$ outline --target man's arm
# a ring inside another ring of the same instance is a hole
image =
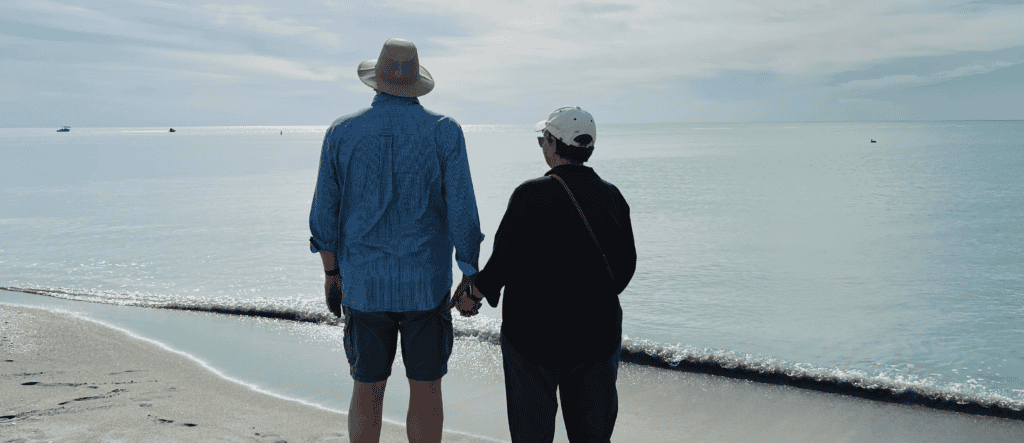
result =
[[[325,135],[322,149],[316,189],[311,208],[309,222],[311,234],[310,241],[310,248],[312,252],[320,252],[325,271],[338,272],[335,251],[337,251],[340,234],[340,205],[341,191],[339,185],[339,179],[336,175],[335,159],[331,147],[330,139],[334,126]],[[328,308],[335,316],[341,316],[342,283],[340,275],[327,275],[325,283],[325,297]]]
[[[311,252],[327,251],[333,254],[338,250],[340,222],[340,208],[341,190],[339,184],[341,178],[337,176],[336,165],[336,153],[331,144],[331,135],[335,128],[331,127],[325,136],[322,148],[316,187],[310,211],[309,223],[311,235],[310,243]]]
[[[337,317],[342,317],[341,307],[343,296],[343,282],[336,264],[335,254],[327,251],[320,251],[321,256],[326,276],[325,279],[325,300],[329,310]]]
[[[324,271],[327,272],[332,271],[336,269],[336,257],[333,252],[325,251],[319,251],[322,259]]]
[[[320,251],[326,275],[325,282],[325,300],[329,310],[337,317],[342,317],[341,306],[343,298],[343,281],[336,266],[335,254],[327,251]]]
[[[449,118],[439,123],[438,142],[445,154],[442,169],[449,238],[454,246],[456,262],[465,277],[469,277],[471,283],[477,274],[480,246],[484,236],[480,230],[479,219],[464,137],[461,127],[453,120]],[[465,285],[460,284],[460,290]],[[456,296],[462,295],[457,292]]]

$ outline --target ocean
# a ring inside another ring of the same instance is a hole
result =
[[[595,153],[587,166],[618,187],[629,203],[638,253],[637,273],[622,296],[625,348],[633,355],[667,368],[695,366],[765,375],[773,379],[808,380],[1020,412],[1024,404],[1024,121],[939,121],[933,122],[600,124]],[[276,395],[344,412],[351,388],[338,325],[323,305],[323,277],[319,256],[308,251],[308,217],[325,126],[264,126],[149,128],[0,129],[0,302],[64,311],[126,330],[195,357],[223,376]],[[513,188],[548,171],[530,125],[464,125],[484,239],[479,264],[489,258],[494,234]],[[486,307],[472,320],[455,316],[458,339],[450,367],[474,381],[458,392],[446,391],[446,403],[470,404],[503,389],[497,339],[502,311]],[[503,417],[487,420],[446,412],[446,428],[506,440]],[[402,422],[406,404],[386,399],[385,415]],[[403,382],[388,387],[401,397]]]

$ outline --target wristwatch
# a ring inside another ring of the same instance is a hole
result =
[[[340,275],[340,269],[336,268],[334,270],[328,271],[325,270],[325,275],[328,276],[335,276]]]

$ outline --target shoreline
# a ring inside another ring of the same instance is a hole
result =
[[[797,370],[801,368],[766,365],[762,363],[739,360],[717,360],[705,355],[673,355],[671,350],[666,351],[658,346],[646,347],[643,340],[631,341],[624,342],[620,361],[648,367],[694,374],[708,374],[736,380],[747,380],[759,383],[792,387],[812,391],[841,395],[894,404],[922,406],[939,411],[946,411],[1024,421],[1024,412],[1021,401],[998,395],[984,396],[947,390],[934,386],[923,386],[896,382],[884,377],[845,376]],[[336,325],[337,321],[321,312],[302,312],[272,307],[262,308],[247,306],[197,304],[170,306],[128,305],[133,307],[167,309],[177,311],[221,314],[243,318],[260,318],[319,324],[329,322]],[[85,302],[92,301],[67,298],[77,294],[57,289],[46,290],[0,286],[0,292],[7,291]],[[489,330],[462,329],[456,323],[455,336],[473,335],[479,340],[486,335],[486,342],[496,345],[499,327],[493,327]],[[234,379],[197,359],[200,364],[224,378],[245,385],[249,384]],[[121,330],[127,335],[162,346],[161,343]],[[303,400],[265,392],[289,400],[303,402]],[[316,408],[323,406],[313,403]]]
[[[295,400],[285,399],[230,380],[200,362],[150,340],[91,321],[39,309],[0,304],[0,389],[4,394],[0,409],[0,432],[6,441],[113,441],[243,441],[247,442],[314,441],[348,441],[347,414]],[[406,442],[405,426],[384,421],[380,442]],[[445,430],[443,441],[474,443],[492,440]]]
[[[0,433],[6,441],[268,441],[348,441],[346,414],[311,402],[284,396],[235,379],[201,352],[194,357],[162,343],[125,328],[89,318],[74,309],[50,308],[0,302],[0,407]],[[678,441],[793,442],[845,441],[866,443],[955,441],[1020,442],[1024,437],[1024,421],[974,415],[891,403],[706,374],[663,369],[623,362],[618,375],[619,409],[613,441],[650,442]],[[481,374],[481,368],[500,367],[500,352],[464,340],[451,365],[445,392],[445,423],[474,433],[446,430],[445,442],[508,441],[503,415],[504,391],[500,372]],[[316,373],[307,365],[325,363],[316,359],[281,367],[308,385],[319,387],[321,377],[348,376],[332,371]],[[261,334],[269,341],[248,364],[259,366],[271,362],[268,350],[302,345],[286,331],[282,342]],[[407,442],[404,426],[385,420],[381,442]],[[233,344],[229,335],[210,335],[211,329],[202,329],[201,339]],[[555,442],[567,442],[560,413],[557,420]],[[493,423],[480,427],[482,410],[492,411]],[[179,327],[194,328],[200,324],[173,319]],[[142,320],[161,323],[163,317],[142,315]],[[278,386],[262,381],[259,386]]]

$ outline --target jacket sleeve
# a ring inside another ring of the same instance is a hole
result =
[[[613,271],[616,277],[614,284],[614,294],[618,295],[626,288],[635,273],[637,257],[633,232],[630,217],[630,208],[616,188],[615,192],[620,203],[620,229],[618,241],[619,248],[615,257],[611,259],[612,263]]]
[[[341,178],[337,176],[336,163],[336,154],[330,143],[332,131],[336,128],[332,126],[326,133],[322,147],[316,189],[313,197],[309,220],[310,232],[311,232],[310,245],[311,252],[328,251],[336,254],[339,246],[340,228],[340,205],[341,193],[339,185]]]
[[[475,276],[479,269],[478,263],[481,243],[484,237],[480,229],[480,224],[463,132],[458,123],[448,117],[439,122],[437,140],[444,154],[442,165],[443,182],[449,240],[454,245],[456,262],[464,276]]]
[[[508,206],[495,235],[492,253],[485,266],[475,281],[475,285],[486,298],[490,306],[497,307],[501,294],[501,290],[507,283],[509,276],[509,266],[515,263],[515,247],[518,243],[516,237],[519,231],[516,225],[521,222],[524,208],[522,194],[522,186],[512,193]]]

